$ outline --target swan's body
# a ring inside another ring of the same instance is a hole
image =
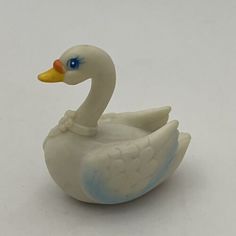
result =
[[[108,103],[115,87],[115,69],[110,57],[102,50],[92,46],[79,46],[70,49],[63,54],[59,61],[54,62],[54,69],[40,75],[39,79],[46,82],[64,81],[69,84],[75,84],[83,81],[88,78],[92,78],[92,87],[89,96],[78,110],[74,112],[67,112],[64,117],[59,123],[49,134],[44,143],[45,158],[50,174],[57,184],[67,193],[77,199],[87,202],[109,204],[125,202],[137,198],[155,187],[171,175],[181,162],[190,141],[190,135],[177,132],[178,122],[174,121],[167,123],[170,107],[165,107],[158,109],[152,109],[138,112],[102,114]],[[76,68],[71,68],[69,63],[76,58],[83,58],[83,63]]]

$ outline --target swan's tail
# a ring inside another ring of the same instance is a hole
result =
[[[150,132],[154,132],[162,127],[167,123],[169,116],[170,110],[171,112],[171,107],[167,106],[165,107],[157,108],[140,111],[136,112],[130,113],[124,117],[127,124],[131,125],[135,127],[143,129]]]
[[[167,106],[163,107],[150,109],[134,112],[114,113],[103,114],[101,118],[100,117],[100,121],[124,124],[138,128],[145,130],[149,132],[154,132],[162,127],[167,123],[169,116],[169,112],[171,111],[171,107]]]
[[[170,165],[166,174],[162,180],[161,182],[163,182],[165,180],[174,173],[174,172],[178,167],[183,159],[183,158],[188,147],[190,142],[191,138],[190,134],[186,133],[180,133],[178,139],[178,147],[175,158],[174,158],[170,164]]]

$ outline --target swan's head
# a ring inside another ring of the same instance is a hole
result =
[[[108,54],[101,49],[93,46],[85,45],[77,46],[71,48],[64,52],[60,58],[54,61],[53,66],[54,67],[43,73],[39,74],[38,78],[40,81],[52,83],[53,82],[64,82],[71,85],[74,85],[84,81],[89,78],[98,79],[103,77],[108,77],[115,74],[114,66],[112,61]]]

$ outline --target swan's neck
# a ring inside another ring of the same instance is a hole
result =
[[[116,79],[115,72],[106,75],[100,76],[93,79],[92,78],[91,87],[89,94],[83,103],[79,108],[76,113],[75,118],[75,123],[79,126],[84,128],[82,129],[88,129],[88,133],[89,133],[89,129],[94,130],[96,130],[98,120],[104,111],[108,104],[113,93],[115,86]],[[93,133],[95,132],[91,132],[91,134]]]

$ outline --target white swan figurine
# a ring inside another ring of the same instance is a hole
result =
[[[105,204],[115,204],[129,201],[141,196],[154,188],[168,178],[176,169],[182,160],[190,141],[190,135],[186,133],[181,133],[177,130],[178,122],[174,121],[167,123],[170,107],[165,107],[135,112],[113,113],[102,115],[113,93],[116,80],[115,67],[109,55],[104,51],[94,46],[86,45],[79,45],[71,48],[64,52],[60,58],[53,63],[53,68],[39,75],[38,80],[45,82],[64,82],[71,85],[79,84],[91,77],[91,89],[88,96],[77,111],[67,111],[56,127],[51,130],[43,145],[47,167],[53,179],[65,192],[74,198],[85,202]]]

